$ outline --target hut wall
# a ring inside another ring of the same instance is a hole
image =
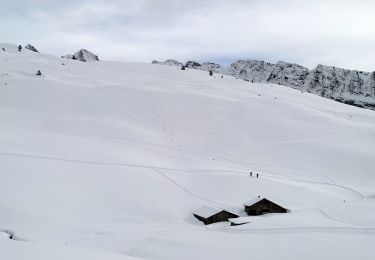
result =
[[[260,215],[268,213],[286,213],[287,211],[288,210],[270,201],[266,200],[267,201],[261,201],[251,206],[245,206],[245,211],[246,211],[248,215]]]
[[[205,225],[209,224],[208,221],[208,219],[207,219],[195,214],[193,214],[197,219],[203,222],[204,222]]]
[[[229,218],[237,218],[238,216],[229,212],[225,211],[222,211],[212,216],[207,219],[207,224],[210,224],[218,222],[227,221],[228,221]]]

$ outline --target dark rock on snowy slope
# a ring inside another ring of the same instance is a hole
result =
[[[186,68],[195,69],[199,69],[201,66],[201,64],[195,61],[189,61],[187,62],[186,62],[185,66]]]
[[[180,62],[176,60],[170,59],[165,60],[167,61],[161,62],[156,60],[152,61],[152,64],[166,65],[169,66],[176,66],[180,67],[183,66],[183,63]]]
[[[221,65],[215,63],[207,62],[201,64],[195,61],[188,61],[184,66],[191,69],[197,69],[207,71],[212,71],[216,73],[221,73],[223,69]],[[162,62],[155,60],[152,61],[152,64],[166,65],[171,66],[180,66],[184,65],[180,62],[176,60],[171,59],[165,60],[167,61]]]
[[[99,61],[99,60],[98,56],[85,49],[82,49],[73,54],[69,54],[61,57],[69,59],[75,59],[84,62]]]
[[[31,51],[36,52],[38,53],[39,51],[33,46],[29,44],[28,43],[25,47],[25,49],[27,49]]]
[[[313,93],[317,95],[335,100],[344,103],[372,109],[375,109],[375,72],[371,73],[353,70],[348,70],[330,66],[318,65],[315,69],[311,70],[297,64],[293,64],[284,62],[279,62],[275,64],[262,61],[252,60],[240,60],[230,65],[222,73],[256,83],[271,83],[278,84],[294,88]]]
[[[206,63],[202,63],[201,67],[199,69],[206,71],[212,71],[216,73],[222,73],[223,69],[221,65],[215,63],[209,62],[204,62]]]

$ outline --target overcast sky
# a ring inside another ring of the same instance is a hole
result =
[[[63,55],[84,48],[92,51],[102,59],[149,62],[154,59],[162,60],[172,58],[184,61],[191,59],[201,61],[211,61],[226,64],[240,58],[260,59],[272,62],[280,60],[298,63],[311,68],[319,64],[334,65],[340,67],[375,71],[375,0],[282,0],[110,0],[106,1],[90,0],[0,0],[0,41],[21,44],[31,43],[42,52],[57,55]]]

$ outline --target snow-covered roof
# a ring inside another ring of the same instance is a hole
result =
[[[203,206],[193,211],[194,214],[202,217],[207,218],[216,214],[224,210],[222,209],[221,209],[205,206]]]
[[[257,197],[244,203],[244,205],[250,206],[253,205],[258,202],[266,198],[261,197]]]
[[[273,200],[269,199],[262,197],[257,197],[252,200],[248,201],[243,204],[246,206],[251,206],[263,200],[267,200],[274,204],[275,204],[281,207],[281,206],[277,204],[277,199],[276,202],[273,198],[271,199]]]

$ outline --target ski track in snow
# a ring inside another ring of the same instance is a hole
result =
[[[326,212],[319,208],[316,209],[322,214],[322,215],[331,220],[342,223],[353,225],[359,226],[366,230],[372,229],[370,230],[375,230],[375,228],[371,228],[367,226],[361,224],[355,223],[350,222],[333,217],[327,214]]]
[[[124,163],[102,162],[83,160],[70,159],[66,158],[56,157],[37,155],[26,154],[14,153],[8,153],[0,152],[0,156],[16,157],[38,159],[53,160],[74,163],[95,165],[108,166],[132,167],[139,168],[144,168],[154,170],[156,169],[161,170],[166,170],[182,172],[219,172],[232,173],[236,173],[236,171],[218,170],[203,169],[189,170],[180,169],[148,165],[136,164]],[[278,176],[273,176],[265,174],[260,175],[264,176],[270,179],[281,179],[295,182],[316,184],[325,185],[335,187],[349,191],[354,193],[361,199],[365,198],[365,196],[359,192],[351,188],[345,186],[332,183],[313,181],[294,179],[286,177]]]
[[[295,182],[305,183],[318,184],[331,186],[346,190],[351,192],[361,199],[365,198],[365,196],[361,193],[354,189],[350,188],[346,186],[340,185],[334,182],[334,183],[321,182],[315,181],[303,180],[297,179],[293,179],[288,177],[276,176],[267,174],[263,174],[261,175],[267,177],[265,178],[274,179],[280,179],[287,180]]]
[[[178,183],[174,180],[165,174],[160,171],[156,169],[154,169],[158,174],[184,191],[188,194],[194,197],[204,201],[206,202],[213,203],[221,207],[227,208],[225,207],[230,207],[230,205],[223,204],[223,203],[212,200],[201,196],[194,193],[188,189],[184,186]]]

